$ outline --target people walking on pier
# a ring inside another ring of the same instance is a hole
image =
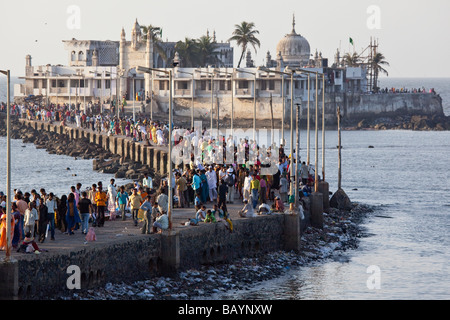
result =
[[[98,188],[98,192],[97,192],[95,197],[95,201],[97,208],[97,227],[104,227],[105,219],[105,214],[107,202],[107,195],[103,190],[102,186],[99,185]]]
[[[89,230],[89,220],[90,216],[93,212],[92,203],[88,196],[87,192],[83,191],[82,196],[78,204],[78,209],[81,216],[81,226],[82,234],[86,236]]]
[[[142,228],[142,234],[151,234],[152,232],[153,225],[152,220],[152,215],[153,207],[151,203],[151,197],[152,196],[148,195],[145,200],[143,204],[141,205],[140,210],[142,210],[145,212],[144,215],[144,224]]]
[[[144,201],[141,196],[141,195],[138,194],[138,190],[134,187],[132,195],[129,197],[128,204],[130,206],[132,214],[132,218],[134,222],[134,225],[136,226],[138,225],[138,221],[139,211],[141,206]]]

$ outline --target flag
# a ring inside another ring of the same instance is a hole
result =
[[[352,38],[349,39],[349,40],[352,45],[354,45],[354,42]]]

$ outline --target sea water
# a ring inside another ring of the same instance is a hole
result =
[[[362,238],[358,249],[349,251],[336,257],[288,272],[285,276],[261,283],[253,289],[240,292],[229,292],[219,297],[227,299],[265,299],[269,300],[330,299],[450,299],[450,269],[448,265],[450,258],[450,246],[448,234],[450,229],[450,132],[419,132],[395,130],[391,131],[342,131],[342,186],[352,201],[376,206],[376,210],[364,223],[365,233],[371,236]],[[71,185],[81,182],[84,187],[99,181],[107,182],[112,177],[92,171],[92,161],[78,160],[64,156],[49,155],[44,151],[16,140],[12,144],[12,187],[27,191],[42,188],[59,195],[69,193]],[[450,115],[450,79],[393,79],[384,81],[383,87],[434,88],[443,97],[445,114]],[[326,131],[325,157],[326,179],[329,183],[331,193],[337,190],[338,135],[336,131]],[[6,178],[6,138],[0,138],[0,190],[4,189]],[[306,131],[301,131],[301,159],[306,160]],[[320,145],[319,159],[321,163],[322,151]],[[314,150],[314,138],[311,142]]]

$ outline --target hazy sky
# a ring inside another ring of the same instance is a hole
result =
[[[380,50],[391,64],[388,69],[390,77],[450,77],[450,66],[447,62],[450,55],[450,20],[448,16],[450,9],[450,0],[431,0],[427,1],[411,0],[326,0],[322,1],[282,0],[271,1],[265,0],[196,0],[148,1],[130,0],[125,1],[109,0],[20,0],[8,1],[0,0],[0,69],[11,69],[14,76],[24,76],[25,55],[30,54],[33,59],[33,65],[68,64],[68,54],[64,49],[62,41],[74,38],[81,40],[119,40],[122,27],[124,27],[129,41],[132,27],[136,17],[141,25],[151,25],[163,27],[163,40],[174,41],[184,40],[185,37],[196,38],[206,34],[206,30],[216,31],[218,41],[227,41],[231,36],[235,25],[243,21],[254,22],[260,34],[261,47],[253,58],[258,66],[263,64],[268,50],[275,59],[277,43],[292,29],[292,14],[296,14],[296,31],[309,41],[312,53],[317,49],[332,62],[337,48],[343,53],[354,50],[349,43],[349,37],[353,38],[356,51],[361,52],[369,45],[370,37],[379,38]],[[233,43],[235,50],[235,65],[238,61],[240,49]]]

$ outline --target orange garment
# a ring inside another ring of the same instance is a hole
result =
[[[6,227],[6,214],[3,214],[1,218],[0,231],[1,235],[0,236],[0,250],[5,251],[7,246]],[[10,240],[12,240],[12,239],[14,235],[15,220],[12,216],[10,233],[11,232]]]
[[[106,206],[107,199],[107,195],[106,193],[102,191],[103,192],[97,192],[97,193],[95,197],[95,202],[97,206]]]

